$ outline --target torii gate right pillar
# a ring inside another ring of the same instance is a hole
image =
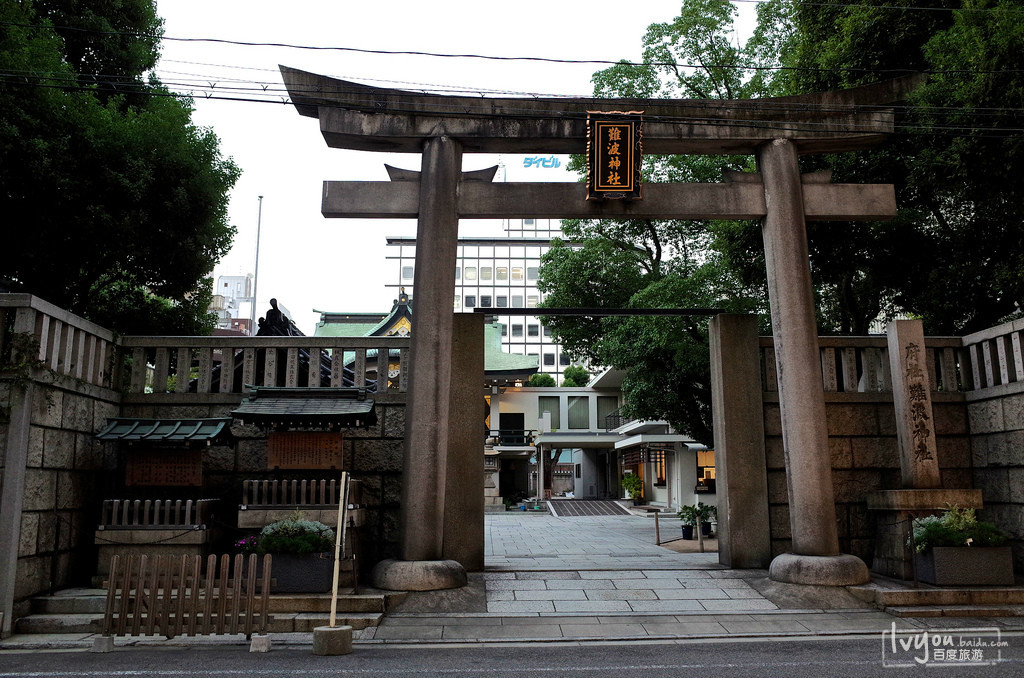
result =
[[[819,367],[819,349],[805,223],[803,193],[795,143],[786,139],[775,139],[759,148],[758,159],[764,184],[766,212],[762,227],[777,367],[782,432],[786,464],[793,551],[776,557],[770,565],[770,576],[773,580],[794,583],[840,586],[864,583],[870,580],[866,564],[857,557],[839,552],[823,389]]]

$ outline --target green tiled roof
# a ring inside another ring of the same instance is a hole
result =
[[[535,356],[530,356],[506,353],[502,347],[501,325],[496,323],[484,325],[485,375],[491,378],[504,375],[513,376],[525,376],[536,372],[539,367],[539,358]]]
[[[365,389],[353,388],[304,388],[254,387],[232,415],[245,423],[268,427],[300,426],[313,428],[354,427],[369,427],[377,422],[374,399],[368,398]]]
[[[231,418],[189,419],[156,419],[110,418],[106,427],[95,435],[100,441],[113,441],[159,443],[182,445],[186,446],[192,443],[210,444],[215,441],[226,440],[232,437],[229,429],[231,422]]]
[[[361,337],[366,336],[377,327],[379,323],[318,323],[315,328],[314,336],[321,337]]]

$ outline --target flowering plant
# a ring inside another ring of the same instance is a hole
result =
[[[317,521],[305,520],[298,516],[272,522],[264,527],[258,536],[248,536],[236,542],[235,546],[241,553],[274,554],[289,554],[302,555],[333,550],[335,543],[335,533],[331,528]]]
[[[978,521],[973,508],[962,508],[955,505],[948,505],[946,511],[941,515],[935,515],[914,519],[911,533],[908,538],[908,544],[918,553],[924,552],[933,547],[956,546],[999,546],[1006,542],[1006,536],[996,527],[990,523]]]

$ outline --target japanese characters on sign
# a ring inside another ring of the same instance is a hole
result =
[[[132,452],[126,455],[125,472],[125,485],[130,486],[202,486],[201,450],[144,450]]]
[[[909,411],[912,425],[913,453],[916,461],[929,460],[933,459],[930,442],[932,434],[932,427],[930,423],[930,407],[925,376],[920,363],[920,348],[915,342],[908,342],[905,347],[905,380],[909,403]]]
[[[588,112],[588,200],[615,199],[641,199],[640,173],[642,154],[642,112]]]
[[[343,460],[343,434],[328,432],[276,432],[268,434],[268,468],[293,469],[341,469]]]

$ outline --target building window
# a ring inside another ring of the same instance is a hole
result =
[[[527,335],[531,337],[535,337],[539,336],[539,325],[535,324],[530,324],[527,328]]]
[[[569,366],[570,364],[569,356],[563,353],[559,357],[559,364],[562,366]]]
[[[480,302],[480,306],[484,308],[488,308],[492,306],[492,297],[489,295],[481,295]]]
[[[508,333],[507,327],[503,324],[501,326],[501,335],[502,337],[506,337]]]
[[[466,295],[465,300],[465,304],[466,308],[472,308],[476,306],[476,295]]]
[[[459,295],[455,295],[454,308],[457,309],[461,308],[461,296]]]
[[[477,280],[477,271],[476,267],[465,267],[465,280]]]
[[[456,265],[455,272],[455,279],[458,280],[461,278],[461,267],[457,266]]]
[[[540,396],[538,399],[538,417],[541,418],[545,412],[550,413],[551,430],[555,431],[560,429],[559,403],[561,397],[557,396]]]
[[[546,366],[551,366],[555,365],[555,355],[552,353],[544,353],[543,358],[543,364]]]
[[[512,337],[523,337],[523,324],[512,324]]]
[[[551,337],[551,330],[548,326],[543,326],[543,336],[546,337]]]
[[[503,295],[498,295],[496,298],[496,306],[500,308],[504,308],[508,306],[508,297]]]
[[[486,281],[492,279],[492,267],[480,267],[480,279]]]
[[[568,416],[570,429],[590,429],[589,412],[589,396],[570,396],[568,400]]]
[[[528,280],[538,280],[538,267],[527,267],[527,276]]]
[[[412,280],[414,277],[414,266],[402,266],[402,280]]]
[[[508,267],[496,267],[496,279],[500,281],[508,280]]]
[[[515,281],[519,281],[523,280],[523,267],[512,267],[511,272],[511,279]]]
[[[524,304],[524,299],[523,295],[512,295],[512,308],[522,308]]]
[[[535,224],[535,219],[533,218],[525,218],[523,221],[524,226],[534,226]]]
[[[527,307],[532,308],[537,307],[538,301],[538,295],[527,295]]]
[[[606,418],[613,413],[618,410],[618,398],[615,396],[597,396],[597,407],[598,423],[599,427],[603,427],[607,428]]]

